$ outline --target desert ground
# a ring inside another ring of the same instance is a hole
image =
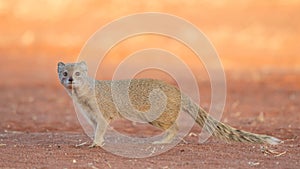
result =
[[[100,148],[87,148],[92,141],[84,132],[79,123],[71,100],[57,80],[52,79],[48,84],[44,82],[45,77],[39,73],[47,70],[40,69],[27,72],[16,79],[9,71],[2,71],[1,75],[6,77],[0,87],[1,93],[0,100],[1,114],[0,147],[1,151],[0,164],[1,168],[92,168],[296,168],[300,167],[299,160],[300,143],[299,136],[300,132],[299,117],[300,78],[299,73],[285,72],[256,72],[255,75],[243,74],[234,77],[234,73],[227,72],[227,98],[222,120],[235,127],[253,132],[272,135],[284,140],[283,144],[275,146],[239,143],[228,143],[215,139],[210,139],[202,144],[198,144],[198,134],[202,131],[196,125],[184,139],[185,140],[170,150],[160,155],[143,159],[134,159],[117,156]],[[131,122],[123,120],[113,123],[115,130],[136,137],[147,137],[160,133],[158,129],[146,127],[135,127]],[[210,86],[208,82],[201,82],[199,89],[203,94],[201,95],[203,108],[207,109],[210,101],[209,94]],[[8,62],[2,59],[1,63],[6,62],[6,67],[13,67],[13,71],[26,72],[24,65],[30,65],[29,61],[17,62]],[[56,74],[56,62],[48,60],[47,64],[52,64],[51,73]],[[75,146],[83,143],[88,143],[79,147]],[[32,76],[34,80],[27,80]]]

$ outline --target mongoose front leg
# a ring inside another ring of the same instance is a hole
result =
[[[92,144],[89,146],[90,148],[98,146],[104,146],[105,142],[104,144],[104,135],[106,131],[108,125],[106,121],[104,119],[100,118],[97,123],[97,125],[95,129],[94,139]]]

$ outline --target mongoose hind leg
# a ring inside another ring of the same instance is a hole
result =
[[[165,134],[162,140],[154,141],[153,144],[164,144],[171,143],[176,136],[178,132],[178,130],[179,130],[177,125],[175,122],[171,127],[165,130],[166,133]]]

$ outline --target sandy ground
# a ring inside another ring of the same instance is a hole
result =
[[[285,143],[277,146],[272,146],[252,144],[228,143],[215,139],[210,139],[203,144],[198,144],[198,137],[193,134],[186,136],[185,140],[170,150],[160,155],[143,159],[136,159],[126,158],[114,155],[100,148],[87,148],[91,141],[83,131],[79,123],[70,98],[59,84],[56,78],[55,59],[48,62],[53,67],[52,71],[44,70],[38,66],[38,70],[29,66],[31,61],[13,62],[14,58],[9,57],[1,59],[7,63],[1,67],[10,71],[1,74],[5,79],[0,85],[0,147],[1,151],[0,162],[0,168],[106,168],[299,168],[300,135],[300,118],[299,114],[300,108],[299,100],[300,96],[300,72],[286,71],[274,71],[266,72],[254,71],[250,74],[227,71],[227,98],[226,105],[222,120],[238,128],[253,132],[269,134],[286,141]],[[127,121],[119,121],[112,124],[115,129],[129,135],[139,137],[146,137],[154,135],[161,131],[147,126],[140,128]],[[200,104],[206,109],[208,108],[210,87],[209,83],[204,81],[199,84],[199,88],[202,92]],[[197,134],[200,132],[200,128],[196,126],[190,131]],[[125,146],[132,143],[119,143],[115,146]],[[40,72],[48,72],[49,76],[43,77]],[[87,143],[80,147],[74,146],[82,143]],[[45,83],[49,77],[51,82]],[[109,140],[114,138],[107,136]]]

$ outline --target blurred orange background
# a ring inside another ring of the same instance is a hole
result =
[[[0,65],[1,76],[8,79],[2,83],[27,82],[43,82],[56,77],[56,62],[61,61],[75,61],[81,49],[90,36],[101,27],[118,18],[140,12],[164,12],[183,18],[197,26],[211,41],[215,47],[226,71],[260,70],[283,71],[299,72],[300,68],[299,46],[300,42],[300,1],[292,0],[257,1],[253,0],[234,1],[228,0],[213,1],[207,0],[193,0],[185,1],[173,0],[163,1],[149,0],[130,1],[116,0],[112,1],[86,0],[73,1],[69,0],[42,0],[38,1],[32,0],[0,0]],[[189,56],[194,54],[182,44],[170,38],[152,35],[146,35],[129,39],[115,46],[107,56],[103,69],[112,69],[124,58],[138,49],[158,47],[172,52],[184,58],[192,68],[199,66],[199,62]],[[107,72],[106,78],[111,77],[111,72]]]

